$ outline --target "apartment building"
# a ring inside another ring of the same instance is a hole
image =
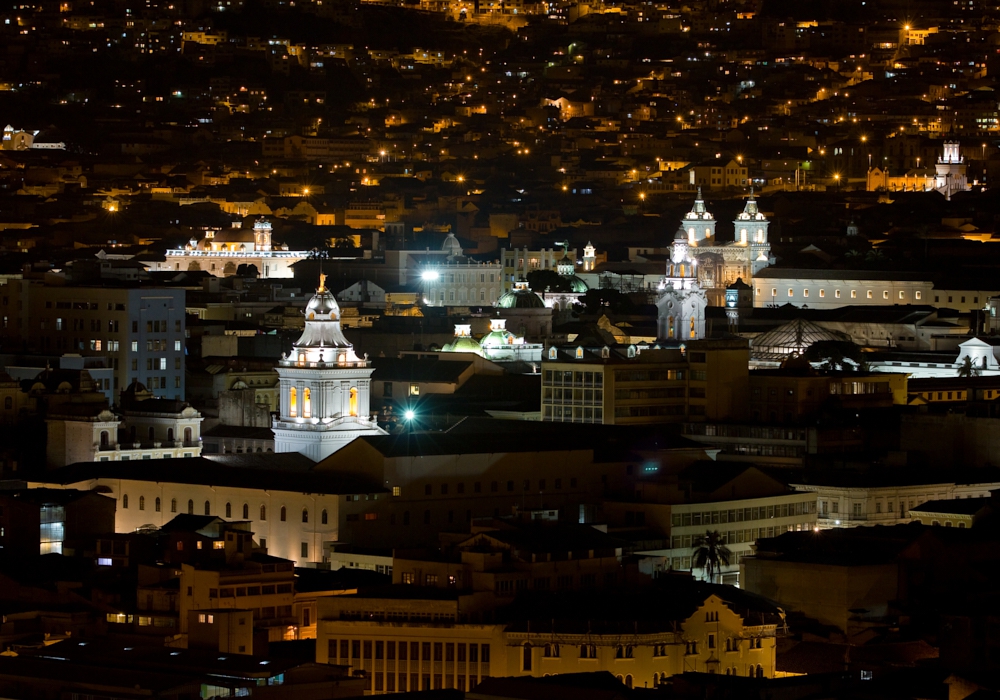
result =
[[[0,337],[11,346],[38,353],[74,353],[87,357],[106,357],[114,371],[114,395],[134,382],[139,382],[160,398],[185,399],[185,290],[165,288],[56,285],[33,279],[12,279],[0,288]]]
[[[682,347],[668,349],[610,348],[552,348],[542,366],[542,421],[627,425],[729,419],[742,417],[747,405],[749,347],[743,339],[691,340]]]

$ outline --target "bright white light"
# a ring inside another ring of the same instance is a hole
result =
[[[421,273],[421,279],[425,281],[435,281],[439,279],[439,274],[437,271],[429,270]]]
[[[404,413],[404,418],[409,421],[414,419],[415,417],[415,412],[412,410],[406,410]]]

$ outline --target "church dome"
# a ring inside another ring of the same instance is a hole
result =
[[[322,351],[328,349],[347,350],[346,354],[342,352],[336,354],[339,361],[355,361],[352,344],[344,337],[340,323],[340,309],[334,296],[325,286],[326,275],[321,274],[319,287],[307,304],[305,311],[305,328],[297,342],[293,344],[294,352],[298,361],[321,362],[334,362],[334,355],[324,355]]]
[[[567,280],[570,284],[572,293],[585,293],[589,290],[589,286],[581,278],[574,274],[574,275],[567,277]]]
[[[307,320],[339,320],[340,310],[339,306],[334,296],[330,291],[324,288],[312,297],[305,308],[305,315]]]
[[[522,288],[517,288],[502,295],[496,303],[497,308],[512,309],[535,309],[546,308],[543,300],[535,293],[525,286]]]
[[[441,250],[447,253],[449,258],[458,257],[463,256],[463,250],[460,243],[455,236],[454,233],[449,232],[442,245]]]
[[[473,353],[478,355],[482,355],[482,349],[479,343],[473,338],[467,336],[456,338],[453,342],[449,343],[442,347],[442,352],[462,352]]]

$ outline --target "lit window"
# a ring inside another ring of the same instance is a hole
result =
[[[808,298],[809,296],[809,291],[810,290],[806,289],[804,290],[803,291],[803,297]]]
[[[825,298],[825,290],[821,289],[820,291],[819,289],[819,297],[821,298]]]
[[[835,290],[835,298],[839,299],[840,297],[841,299],[841,292],[838,288],[838,290]]]
[[[213,549],[217,550],[221,550],[225,549],[225,542],[220,540],[218,541],[214,541],[213,544]]]
[[[789,288],[787,292],[787,296],[791,299],[794,295],[794,290],[791,288]]]
[[[289,391],[289,416],[294,418],[297,414],[297,389],[293,387]]]
[[[922,292],[920,291],[916,291],[915,294],[915,299],[917,300],[921,300],[922,298]]]
[[[303,392],[303,418],[311,418],[311,391],[309,388],[305,388]]]

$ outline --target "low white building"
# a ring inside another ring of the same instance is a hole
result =
[[[753,279],[754,307],[781,306],[788,304],[802,308],[836,308],[848,305],[881,305],[928,304],[932,297],[933,283],[923,275],[886,271],[871,271],[795,269],[768,267],[758,272]]]
[[[65,488],[86,491],[94,490],[116,499],[115,531],[121,533],[163,526],[179,514],[213,515],[229,520],[248,521],[255,538],[271,555],[294,561],[297,566],[307,566],[322,562],[327,543],[337,541],[343,518],[363,518],[372,501],[386,497],[375,484],[359,488],[357,479],[346,480],[330,475],[311,473],[313,461],[301,455],[262,454],[143,461],[141,466],[115,462],[80,463],[52,471],[43,478],[28,483],[30,488]]]
[[[907,472],[897,475],[847,475],[828,478],[825,484],[792,484],[794,488],[815,493],[818,506],[817,526],[821,529],[907,523],[912,521],[910,510],[928,501],[988,497],[990,491],[1000,487],[1000,482],[959,483],[953,480],[915,477]]]

